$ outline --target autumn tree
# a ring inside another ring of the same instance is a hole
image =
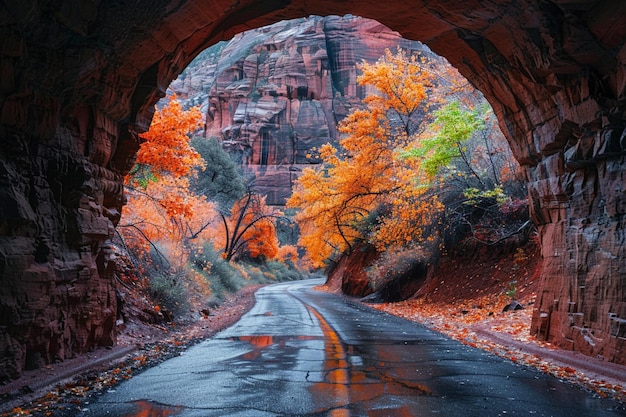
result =
[[[118,231],[143,275],[141,282],[161,311],[181,312],[185,305],[203,302],[209,296],[219,299],[249,283],[264,283],[274,279],[292,279],[300,275],[294,271],[285,272],[286,266],[277,262],[255,262],[254,273],[247,273],[245,265],[232,265],[216,255],[215,244],[221,245],[226,259],[291,259],[295,252],[289,247],[280,248],[276,237],[275,222],[280,213],[266,205],[264,198],[252,193],[248,193],[238,169],[216,140],[192,136],[200,125],[201,116],[197,107],[185,111],[174,96],[165,106],[157,109],[150,130],[143,135],[136,166],[126,178],[126,194],[128,199]]]
[[[362,63],[359,67],[363,74],[356,79],[359,85],[367,86],[374,92],[365,99],[365,108],[353,112],[339,124],[339,131],[344,135],[337,149],[328,143],[319,150],[321,165],[319,169],[307,168],[303,172],[287,205],[301,209],[295,217],[301,231],[300,242],[307,250],[314,265],[320,266],[335,253],[350,252],[355,241],[366,238],[383,250],[390,244],[408,244],[423,241],[425,226],[433,222],[433,216],[439,209],[438,199],[420,200],[423,189],[415,178],[416,173],[415,160],[403,160],[397,155],[414,140],[416,134],[423,128],[428,110],[437,101],[432,97],[438,73],[423,69],[426,59],[421,56],[408,57],[404,51],[399,50],[395,55],[389,51],[375,64]],[[379,213],[369,225],[365,222],[373,211]]]
[[[149,131],[139,135],[143,141],[137,153],[135,168],[127,179],[136,179],[137,175],[145,170],[149,170],[157,178],[164,175],[171,175],[177,177],[182,177],[190,175],[196,167],[205,165],[202,158],[190,145],[190,134],[201,127],[202,116],[197,106],[185,111],[174,94],[162,109],[157,109],[153,118]]]
[[[249,189],[242,198],[235,203],[228,218],[224,213],[220,213],[223,226],[222,242],[223,252],[222,257],[228,261],[247,256],[257,259],[268,259],[275,258],[279,251],[279,243],[276,233],[275,222],[283,215],[280,211],[267,205],[263,197]]]
[[[201,112],[196,108],[184,110],[174,95],[166,106],[156,111],[149,131],[141,135],[143,141],[137,155],[136,165],[125,179],[128,202],[125,207],[124,222],[118,226],[127,244],[140,253],[146,253],[150,250],[157,251],[156,241],[159,241],[161,252],[167,252],[167,262],[171,264],[174,258],[178,267],[185,263],[187,250],[185,247],[187,238],[197,229],[202,227],[203,217],[214,211],[214,207],[203,197],[190,192],[190,179],[198,169],[204,169],[204,162],[198,153],[190,145],[190,134],[201,125]]]
[[[197,237],[202,231],[206,232],[206,218],[216,218],[217,210],[213,203],[209,202],[203,197],[189,192],[188,178],[178,178],[167,175],[156,181],[149,181],[144,188],[128,188],[127,195],[128,201],[125,207],[123,221],[118,227],[127,245],[139,255],[145,255],[151,252],[156,254],[171,267],[183,268],[190,249],[190,239]]]

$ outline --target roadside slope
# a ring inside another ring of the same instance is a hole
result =
[[[33,371],[28,371],[20,378],[0,387],[0,416],[71,416],[76,414],[90,397],[113,387],[118,383],[147,368],[179,354],[190,346],[232,325],[255,304],[254,294],[260,285],[246,287],[231,296],[218,308],[212,310],[210,314],[201,320],[185,325],[172,324],[165,326],[142,326],[144,337],[138,337],[140,332],[135,331],[120,334],[117,346],[110,348],[101,348],[92,352],[80,355],[74,358]]]
[[[558,378],[582,385],[602,396],[609,396],[626,403],[626,367],[570,351],[560,350],[549,343],[538,340],[530,335],[532,309],[536,299],[541,271],[540,253],[537,247],[528,245],[522,249],[507,253],[499,253],[491,247],[468,254],[443,257],[433,274],[411,300],[395,303],[371,304],[374,308],[421,323],[472,346],[486,350],[520,364],[535,367]],[[508,311],[502,311],[514,299],[523,309]]]

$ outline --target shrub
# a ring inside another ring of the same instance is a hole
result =
[[[179,315],[185,312],[188,308],[188,295],[186,287],[179,278],[174,275],[154,272],[150,274],[149,283],[149,293],[152,299],[161,306],[161,310],[166,309],[175,315]]]
[[[401,277],[409,276],[425,264],[429,259],[421,250],[413,248],[402,248],[382,253],[380,257],[374,261],[372,265],[366,269],[366,274],[368,278],[370,286],[374,292],[381,290],[389,283]]]
[[[270,261],[265,264],[266,271],[272,275],[277,282],[282,282],[289,281],[298,280],[303,278],[302,274],[293,267],[281,262],[275,261]]]
[[[227,294],[236,292],[244,286],[244,280],[239,271],[226,261],[216,252],[211,243],[206,243],[201,253],[196,254],[194,262],[194,266],[205,275],[210,284],[212,293],[218,300],[223,300]]]
[[[212,295],[221,302],[228,294],[238,291],[245,286],[264,284],[302,279],[304,277],[294,267],[278,261],[256,261],[252,260],[248,262],[227,262],[216,252],[211,243],[204,245],[201,253],[195,255],[194,266],[199,273],[203,274],[210,284]]]

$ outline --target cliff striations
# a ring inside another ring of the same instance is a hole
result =
[[[246,176],[254,178],[254,189],[267,196],[268,203],[281,206],[289,195],[293,181],[303,166],[316,162],[314,148],[336,139],[338,123],[354,106],[358,106],[366,91],[355,83],[358,73],[357,64],[363,61],[374,62],[384,54],[385,48],[394,51],[399,46],[409,51],[426,54],[433,59],[442,60],[419,42],[402,39],[398,33],[373,20],[348,15],[323,17],[315,16],[282,22],[236,35],[231,41],[219,43],[200,54],[169,87],[188,105],[200,105],[206,117],[205,137],[217,137],[232,157],[244,167]]]

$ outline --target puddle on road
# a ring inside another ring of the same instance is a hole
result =
[[[370,402],[375,402],[380,398],[388,396],[397,398],[434,395],[428,387],[413,379],[413,375],[400,375],[397,368],[392,365],[401,361],[390,352],[385,352],[384,346],[379,347],[384,351],[378,353],[376,362],[365,363],[359,346],[346,345],[326,320],[313,309],[309,309],[318,320],[323,336],[291,336],[253,335],[230,337],[231,341],[248,343],[252,349],[239,357],[251,361],[258,360],[268,348],[276,347],[281,348],[295,341],[322,340],[324,357],[321,367],[322,380],[309,384],[308,389],[317,408],[311,411],[333,417],[350,417],[357,408],[361,415],[365,410],[367,417],[407,417],[416,416],[413,410],[405,404],[395,408],[391,407],[382,409],[360,409]]]
[[[163,417],[174,416],[181,413],[185,408],[181,406],[170,406],[159,404],[149,401],[144,400],[141,400],[134,402],[136,409],[135,411],[122,415],[121,417]]]
[[[242,341],[250,343],[258,347],[266,347],[272,344],[283,343],[290,340],[321,340],[320,336],[299,335],[295,336],[286,336],[264,335],[253,335],[251,336],[238,336],[230,337],[230,341]]]
[[[307,336],[305,335],[293,336],[256,335],[250,336],[238,336],[229,338],[232,341],[240,341],[248,343],[253,346],[253,350],[241,356],[247,360],[255,360],[261,355],[262,351],[268,347],[275,345],[280,347],[284,346],[286,342],[296,340],[300,341],[313,340],[320,340],[320,336]]]

